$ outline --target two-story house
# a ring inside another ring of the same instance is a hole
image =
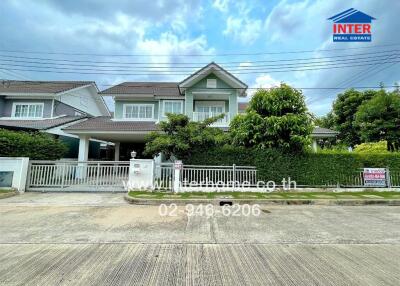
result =
[[[0,128],[29,131],[37,131],[52,134],[62,140],[69,146],[69,152],[66,157],[71,158],[77,158],[79,141],[78,136],[65,132],[61,129],[90,117],[101,116],[110,116],[110,114],[104,100],[98,93],[98,88],[94,82],[84,81],[20,81],[8,80],[0,82]],[[98,141],[92,140],[91,145],[91,152],[95,158],[100,146]]]
[[[100,95],[113,97],[115,105],[114,116],[99,116],[82,120],[63,129],[66,132],[79,136],[79,161],[86,161],[88,157],[89,141],[93,138],[115,143],[115,160],[130,160],[130,151],[135,150],[140,154],[144,147],[145,137],[149,132],[159,130],[157,123],[166,119],[166,113],[186,114],[192,121],[202,121],[207,118],[221,114],[225,114],[224,118],[215,123],[214,126],[227,131],[231,120],[237,114],[245,111],[246,105],[238,102],[240,97],[246,97],[247,85],[230,73],[218,65],[212,62],[180,82],[125,82],[102,91]],[[337,132],[330,130],[316,127],[312,135],[314,141],[313,146],[316,150],[316,139],[336,136]]]
[[[149,132],[158,130],[157,123],[166,119],[166,113],[186,114],[192,121],[202,121],[207,118],[220,114],[225,114],[224,118],[215,123],[215,127],[227,130],[231,119],[238,113],[238,98],[246,96],[247,85],[215,63],[211,63],[180,82],[125,82],[100,92],[104,96],[112,96],[115,103],[114,117],[100,117],[90,118],[65,128],[66,132],[79,136],[81,140],[80,160],[87,160],[87,142],[92,138],[115,142],[115,159],[129,160],[131,150],[141,151],[144,146],[145,137]]]

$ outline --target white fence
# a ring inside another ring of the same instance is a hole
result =
[[[27,189],[31,191],[44,191],[48,190],[67,191],[106,191],[110,190],[115,191],[123,191],[123,181],[127,181],[129,177],[129,161],[88,161],[84,162],[70,161],[30,161],[28,172],[28,180]]]
[[[155,166],[155,181],[154,185],[155,189],[168,190],[172,190],[173,186],[174,176],[174,167],[173,169],[174,164],[172,163],[161,163],[156,165]]]
[[[193,112],[193,121],[197,122],[201,122],[209,118],[221,115],[223,113],[209,112]],[[218,120],[212,125],[215,126],[228,126],[230,121],[230,117],[229,113],[225,113],[227,114],[224,114],[224,118]]]

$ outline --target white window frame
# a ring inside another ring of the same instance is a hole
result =
[[[128,104],[123,104],[123,112],[122,117],[124,120],[137,121],[155,121],[154,116],[154,104],[146,104],[134,103],[130,103]],[[126,110],[128,106],[138,106],[139,110],[141,106],[149,107],[148,106],[152,107],[151,108],[151,118],[136,118],[126,117]]]
[[[13,118],[24,119],[39,119],[43,118],[44,114],[44,103],[40,102],[13,102],[12,109],[11,117]],[[16,114],[16,107],[20,105],[28,105],[28,115],[29,113],[29,106],[39,105],[43,107],[42,108],[40,116],[36,117],[28,117],[30,116],[24,117],[17,117]]]
[[[217,79],[207,79],[206,87],[209,88],[217,88]]]
[[[225,113],[226,112],[225,103],[224,101],[196,101],[195,105],[195,109],[196,113],[198,111],[197,108],[201,106],[213,107],[220,107],[222,106],[223,113]]]
[[[166,117],[165,107],[165,103],[179,103],[181,104],[180,113],[178,114],[183,114],[183,101],[181,100],[164,100],[163,103],[162,108],[163,112],[162,113],[163,117]]]

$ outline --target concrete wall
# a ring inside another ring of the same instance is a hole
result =
[[[3,105],[1,117],[12,117],[12,109],[13,103],[44,103],[43,117],[46,118],[50,118],[51,116],[52,104],[52,100],[50,99],[41,99],[43,100],[35,99],[30,99],[32,100],[26,99],[5,99],[4,101],[4,105]]]
[[[26,188],[27,173],[28,171],[29,158],[21,157],[0,157],[0,172],[9,172],[9,171],[13,172],[12,187],[16,189],[20,192],[24,192]]]

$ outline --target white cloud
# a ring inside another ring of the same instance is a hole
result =
[[[141,39],[137,44],[136,49],[140,54],[140,52],[148,54],[148,60],[153,63],[171,63],[166,65],[169,68],[162,70],[171,71],[177,73],[187,73],[188,75],[196,70],[173,70],[172,63],[178,63],[187,61],[188,57],[184,57],[181,55],[207,55],[215,53],[214,48],[209,48],[206,37],[202,35],[195,38],[180,37],[172,32],[166,32],[161,34],[159,38],[153,39]],[[163,79],[174,80],[182,79],[183,75],[166,75]],[[189,60],[192,61],[205,61],[206,57],[194,57]]]
[[[269,74],[263,74],[258,76],[257,76],[255,80],[255,84],[252,86],[255,88],[268,88],[275,87],[279,86],[281,82],[278,80],[274,78]]]
[[[253,19],[249,18],[247,15],[248,14],[240,16],[230,16],[227,18],[226,27],[222,34],[228,35],[233,37],[233,39],[244,44],[251,44],[255,42],[259,37],[261,33],[262,29],[262,21],[258,19]]]
[[[225,13],[228,12],[229,8],[229,4],[230,0],[214,0],[212,4],[213,7],[218,10]]]

